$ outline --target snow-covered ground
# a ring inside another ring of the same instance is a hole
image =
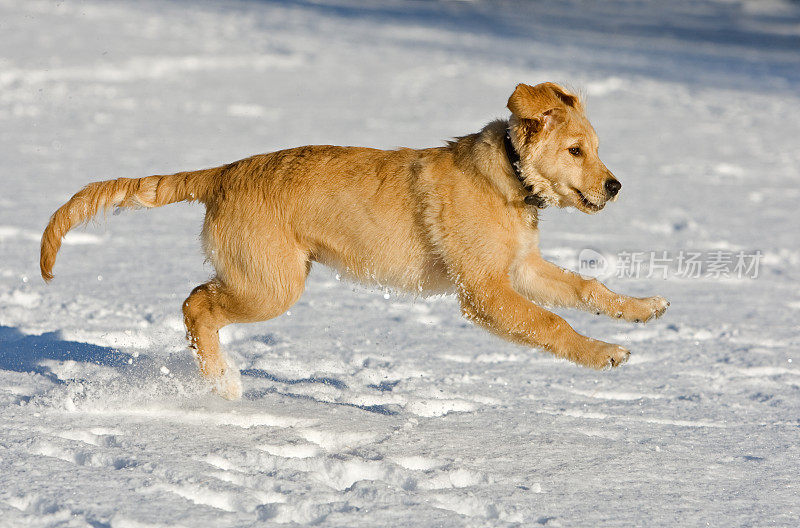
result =
[[[800,522],[800,337],[800,220],[800,4],[774,1],[447,2],[183,1],[0,1],[0,525],[110,527],[317,524],[328,526],[797,526]],[[500,340],[462,320],[453,298],[416,299],[338,281],[333,272],[315,267],[301,301],[277,320],[223,330],[224,343],[244,371],[245,397],[236,403],[215,398],[199,381],[184,342],[180,305],[190,290],[209,276],[197,242],[203,207],[183,204],[105,218],[67,237],[49,287],[38,277],[38,238],[51,212],[88,181],[207,167],[261,152],[307,143],[422,147],[477,130],[489,120],[507,115],[504,104],[517,82],[562,81],[585,93],[605,161],[623,183],[621,199],[596,216],[547,209],[541,223],[544,252],[553,260],[577,270],[580,251],[589,248],[610,255],[667,251],[674,264],[684,253],[703,252],[701,278],[670,268],[666,276],[605,279],[611,287],[629,294],[663,294],[673,303],[665,318],[642,327],[564,310],[578,331],[632,348],[631,363],[612,372],[593,372]],[[729,255],[761,253],[757,277],[706,276],[715,251]]]

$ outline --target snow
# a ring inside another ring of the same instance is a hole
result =
[[[66,2],[0,0],[0,526],[174,527],[315,524],[323,526],[798,526],[800,424],[798,200],[800,196],[800,6],[796,2],[611,0],[601,3],[332,1]],[[184,204],[105,217],[66,238],[50,286],[38,277],[38,238],[53,210],[88,181],[155,174],[212,166],[260,152],[309,143],[423,147],[476,130],[491,119],[507,115],[504,104],[517,82],[564,81],[585,94],[604,160],[624,184],[620,200],[595,216],[548,208],[541,217],[542,248],[548,258],[575,270],[583,248],[611,255],[634,251],[762,251],[758,278],[605,278],[610,287],[634,295],[662,294],[673,303],[664,318],[641,327],[571,311],[560,311],[580,332],[631,347],[632,361],[615,371],[595,373],[498,339],[462,320],[453,298],[419,299],[340,281],[332,270],[314,268],[305,295],[290,312],[270,322],[225,328],[222,341],[242,370],[244,399],[223,402],[200,383],[183,335],[180,302],[211,273],[197,242],[203,207]]]

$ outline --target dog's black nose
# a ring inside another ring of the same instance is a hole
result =
[[[621,183],[617,180],[613,178],[606,180],[604,185],[605,189],[611,197],[616,196],[621,188]]]

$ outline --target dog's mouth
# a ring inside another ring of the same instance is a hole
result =
[[[592,202],[585,197],[581,191],[576,188],[572,188],[578,198],[579,209],[583,210],[585,212],[590,213],[594,213],[604,209],[605,203],[599,205]]]

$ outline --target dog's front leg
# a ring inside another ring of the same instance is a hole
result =
[[[588,367],[599,369],[618,366],[626,361],[630,352],[621,346],[592,339],[575,332],[564,319],[530,302],[511,287],[508,277],[483,280],[470,285],[460,284],[459,294],[462,310],[465,316],[496,334],[509,340],[530,346],[542,348],[558,356]]]
[[[511,271],[512,285],[531,301],[541,305],[577,308],[631,321],[642,322],[661,316],[669,305],[667,300],[659,296],[640,298],[617,294],[595,279],[587,279],[577,274],[559,267],[543,259],[538,252],[533,252]]]

